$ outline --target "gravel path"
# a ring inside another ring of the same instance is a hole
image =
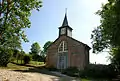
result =
[[[4,69],[0,69],[0,81],[78,81],[80,80],[76,80],[70,77],[58,77],[50,75],[43,74],[39,73],[35,73],[25,72],[20,72],[9,70]]]

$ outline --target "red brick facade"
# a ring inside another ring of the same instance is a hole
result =
[[[61,36],[53,42],[54,43],[50,45],[47,51],[47,57],[46,62],[47,60],[46,65],[49,67],[53,66],[51,67],[56,67],[57,69],[58,57],[58,49],[59,45],[62,41],[66,41],[67,42],[68,50],[68,60],[67,64],[68,62],[67,66],[68,65],[67,67],[76,67],[80,69],[84,69],[85,66],[89,64],[89,53],[90,47],[85,44],[83,44],[83,43],[76,40],[68,36],[62,35],[64,36]]]

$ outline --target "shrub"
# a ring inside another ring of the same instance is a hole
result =
[[[82,77],[87,78],[85,77],[90,78],[111,78],[115,76],[115,73],[113,68],[109,65],[105,65],[97,64],[99,65],[91,64],[90,65],[86,67],[83,71],[80,71],[79,75],[80,73],[80,77]]]
[[[12,56],[10,59],[10,62],[14,62],[16,59],[16,58]]]
[[[63,72],[61,73],[71,76],[75,77],[73,76],[78,76],[79,70],[75,67],[69,67],[67,68],[61,71]]]
[[[50,71],[57,71],[58,69],[51,65],[51,66],[46,67],[46,69],[48,69]]]
[[[24,63],[24,64],[28,64],[31,60],[31,56],[29,55],[24,55],[23,59]]]
[[[8,67],[7,66],[7,64],[10,62],[11,58],[11,57],[13,53],[11,49],[0,48],[0,66]]]

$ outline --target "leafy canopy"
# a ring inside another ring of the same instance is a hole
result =
[[[26,28],[30,28],[31,23],[30,22],[29,18],[31,14],[31,11],[35,9],[39,10],[42,5],[40,4],[43,3],[39,0],[0,0],[0,46],[8,47],[13,48],[20,48],[21,46],[21,42],[23,38],[23,41],[27,42],[28,41],[25,34],[24,33],[24,29]]]
[[[31,45],[31,50],[30,54],[37,55],[39,54],[41,50],[40,51],[40,47],[38,43],[36,42]]]
[[[120,7],[120,0],[108,0],[108,4],[107,2],[106,4],[102,6],[102,10],[98,10],[97,14],[101,16],[101,21],[100,19],[101,25],[96,28],[92,31],[92,33],[91,37],[93,41],[92,40],[93,48],[93,52],[96,53],[100,52],[107,48],[107,49],[111,49],[110,50],[114,48],[120,48],[120,9],[119,11]]]
[[[43,49],[44,53],[46,53],[47,52],[47,48],[53,43],[52,41],[48,41],[44,44]]]

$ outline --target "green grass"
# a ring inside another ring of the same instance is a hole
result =
[[[33,65],[43,65],[44,63],[45,62],[40,62],[34,61],[30,61],[30,64]]]
[[[103,79],[97,79],[93,78],[87,79],[88,78],[83,78],[79,80],[84,81],[109,81],[111,80]]]
[[[44,65],[44,62],[31,61],[30,61],[29,65],[34,66],[39,66]],[[19,64],[23,64],[24,63],[22,59],[22,63],[21,60],[18,60],[18,63],[17,60],[15,60],[12,62]]]
[[[81,79],[81,81],[89,81],[91,80],[85,79]]]
[[[6,69],[19,70],[25,70],[29,69],[29,67],[16,65],[16,64],[9,63],[7,66],[8,67],[0,67],[0,69]]]
[[[23,63],[23,59],[22,62],[22,63],[21,62],[21,60],[16,61],[18,60],[14,60],[13,62],[18,64],[24,64]]]

